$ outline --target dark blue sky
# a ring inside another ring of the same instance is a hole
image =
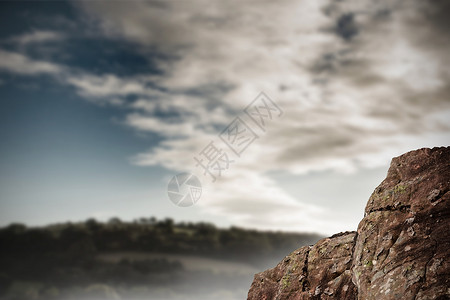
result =
[[[74,88],[58,83],[58,79],[48,75],[30,76],[1,72],[0,77],[0,132],[1,150],[0,163],[1,167],[0,176],[1,225],[16,221],[32,224],[41,224],[51,221],[79,220],[91,216],[109,217],[117,213],[126,218],[155,215],[162,217],[169,214],[162,209],[151,210],[151,203],[166,203],[163,179],[169,172],[161,168],[142,168],[131,165],[128,158],[153,145],[160,139],[153,133],[139,134],[122,124],[123,110],[110,106],[96,105],[77,95]],[[39,59],[50,57],[52,62],[64,65],[95,74],[112,72],[121,76],[132,73],[149,72],[152,68],[148,61],[132,51],[129,44],[89,37],[87,33],[87,25],[77,17],[76,10],[71,4],[63,2],[4,2],[0,2],[0,37],[2,48],[8,50],[18,46],[11,41],[14,37],[36,30],[63,30],[70,33],[62,44],[51,42],[27,46],[23,51],[32,58]]]

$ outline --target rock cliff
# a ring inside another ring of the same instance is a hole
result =
[[[343,232],[324,239],[311,246],[301,247],[284,258],[275,268],[256,274],[248,294],[248,300],[291,299],[419,299],[450,299],[450,146],[430,149],[426,148],[410,152],[393,159],[386,178],[375,190],[368,201],[365,210],[365,215],[358,227],[357,232]]]

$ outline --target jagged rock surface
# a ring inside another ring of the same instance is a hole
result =
[[[248,295],[248,300],[291,299],[423,299],[450,299],[450,146],[430,149],[426,148],[407,153],[392,160],[386,179],[375,190],[368,201],[365,211],[365,216],[358,226],[358,231],[341,233],[321,240],[313,246],[302,247],[288,255],[275,268],[256,274]]]

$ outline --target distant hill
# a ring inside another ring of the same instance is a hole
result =
[[[224,230],[208,223],[176,223],[170,219],[142,218],[133,222],[123,222],[116,217],[105,223],[90,219],[84,222],[58,224],[35,228],[29,228],[21,224],[12,224],[0,230],[0,266],[0,299],[160,299],[243,299],[251,282],[251,274],[266,268],[283,257],[285,253],[301,246],[315,243],[321,236],[314,234],[271,232],[264,232],[233,227]]]

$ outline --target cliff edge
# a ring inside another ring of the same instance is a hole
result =
[[[365,216],[359,224],[357,231],[340,233],[321,240],[312,246],[301,247],[287,256],[275,267],[255,275],[254,280],[248,293],[248,300],[291,299],[405,299],[423,300],[428,299],[450,299],[450,147],[440,147],[431,149],[425,148],[409,152],[393,159],[386,178],[375,190],[369,199],[365,209]]]

